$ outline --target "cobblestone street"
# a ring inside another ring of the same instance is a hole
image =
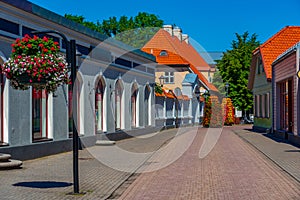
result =
[[[182,156],[175,161],[158,170],[153,170],[166,160],[173,151],[167,151],[163,154],[156,155],[157,150],[169,145],[173,140],[174,136],[181,130],[175,129],[170,129],[142,138],[134,138],[118,141],[115,146],[95,146],[81,151],[79,156],[80,176],[80,190],[86,193],[82,195],[68,195],[72,190],[72,153],[65,153],[24,162],[22,169],[0,171],[0,188],[1,200],[16,199],[20,200],[61,199],[194,199],[235,199],[239,200],[258,199],[282,200],[291,199],[296,200],[300,198],[300,184],[295,174],[299,174],[299,149],[291,145],[277,142],[261,134],[247,131],[250,126],[224,127],[217,144],[208,155],[201,159],[199,151],[207,134],[208,129],[200,128],[195,135],[189,134],[190,130],[197,130],[197,128],[184,128],[181,135],[177,135],[179,141],[191,137],[192,143]],[[117,147],[124,150],[137,153],[146,152],[154,152],[141,159],[131,160],[125,158],[132,167],[132,172],[124,172],[113,169],[103,164],[97,156],[101,154],[109,154],[113,147]],[[132,173],[138,169],[142,171],[152,171],[145,173]],[[215,134],[219,129],[210,129],[210,134]],[[174,151],[180,147],[175,142]],[[276,162],[276,158],[280,158],[281,162]],[[268,150],[267,156],[263,154]]]
[[[224,128],[220,138],[215,147],[209,155],[203,159],[199,159],[199,150],[204,138],[206,129],[200,129],[191,147],[181,158],[171,165],[161,170],[149,173],[141,174],[122,195],[120,199],[273,199],[300,199],[300,184],[292,178],[262,154],[241,139],[230,130],[233,128]]]

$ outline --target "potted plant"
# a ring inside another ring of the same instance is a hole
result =
[[[12,45],[12,52],[11,56],[8,61],[1,66],[1,70],[10,81],[11,86],[16,89],[23,90],[29,89],[29,86],[32,86],[39,90],[45,89],[48,92],[53,92],[61,85],[70,83],[68,76],[68,71],[67,64],[64,57],[60,52],[60,48],[58,42],[54,42],[52,38],[45,37],[41,38],[37,36],[31,37],[29,35],[25,35],[24,38],[20,39],[18,38]]]

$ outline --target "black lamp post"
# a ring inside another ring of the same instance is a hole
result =
[[[59,32],[51,30],[47,30],[43,31],[34,31],[31,33],[36,34],[44,34],[51,33],[56,34],[62,37],[63,40],[66,44],[66,55],[67,61],[70,65],[71,69],[71,86],[73,93],[76,79],[76,75],[77,71],[76,66],[76,41],[74,40],[68,40],[65,35]],[[78,159],[79,139],[77,129],[75,124],[74,115],[77,116],[77,113],[74,114],[74,111],[76,111],[76,109],[74,109],[74,105],[76,105],[76,99],[72,98],[73,116],[73,122],[72,126],[73,130],[73,178],[74,184],[73,182],[74,190],[74,194],[78,194],[79,192],[79,180],[78,163]]]

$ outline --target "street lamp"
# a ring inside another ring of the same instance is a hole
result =
[[[162,75],[159,77],[160,85],[163,86],[164,82],[166,78],[166,77]]]
[[[43,31],[34,31],[31,33],[36,34],[44,34],[51,33],[59,35],[63,40],[66,44],[66,58],[68,63],[70,63],[71,71],[71,87],[73,92],[72,92],[74,95],[74,89],[76,78],[77,69],[76,68],[76,41],[74,40],[68,40],[66,36],[63,34],[59,32],[52,30],[47,30]],[[78,194],[79,192],[79,180],[78,163],[78,159],[79,139],[77,129],[75,123],[74,116],[76,116],[77,116],[77,112],[76,115],[73,112],[77,110],[73,108],[75,104],[74,99],[76,102],[76,98],[72,98],[73,114],[73,122],[72,126],[73,130],[73,180],[74,194]]]
[[[228,97],[228,93],[229,83],[227,81],[225,84],[226,95],[226,99]]]

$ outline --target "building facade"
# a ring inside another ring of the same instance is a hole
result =
[[[254,104],[254,122],[253,129],[262,131],[271,130],[273,122],[273,113],[276,108],[272,107],[273,92],[272,87],[272,64],[276,59],[277,57],[299,41],[300,37],[300,26],[286,26],[253,51],[252,59],[250,68],[250,72],[248,82],[248,88],[253,92]]]
[[[138,50],[133,50],[129,47],[116,41],[109,39],[102,35],[41,7],[24,0],[13,1],[9,0],[0,0],[0,65],[9,59],[11,52],[11,45],[16,38],[20,38],[27,34],[32,35],[32,31],[53,30],[65,34],[68,40],[72,39],[76,40],[77,50],[81,55],[77,57],[78,67],[77,77],[73,91],[66,85],[59,87],[55,93],[47,93],[47,91],[39,91],[34,88],[23,91],[13,89],[10,85],[9,80],[1,74],[0,121],[0,153],[10,153],[14,158],[25,160],[70,150],[72,146],[72,125],[73,117],[83,146],[94,145],[98,134],[106,135],[113,134],[119,131],[126,132],[154,127],[155,123],[153,108],[155,100],[153,85],[155,77],[155,70],[156,64],[154,56]],[[46,35],[60,44],[62,54],[66,51],[65,41],[57,35],[50,33]]]
[[[292,142],[299,145],[300,144],[299,127],[300,106],[299,104],[300,100],[299,93],[299,80],[300,76],[297,74],[300,70],[299,65],[300,47],[300,43],[298,43],[289,49],[281,55],[274,61],[272,66],[273,86],[274,95],[273,108],[274,106],[273,115],[274,116],[273,123],[273,129],[275,134],[279,137],[287,139]]]

